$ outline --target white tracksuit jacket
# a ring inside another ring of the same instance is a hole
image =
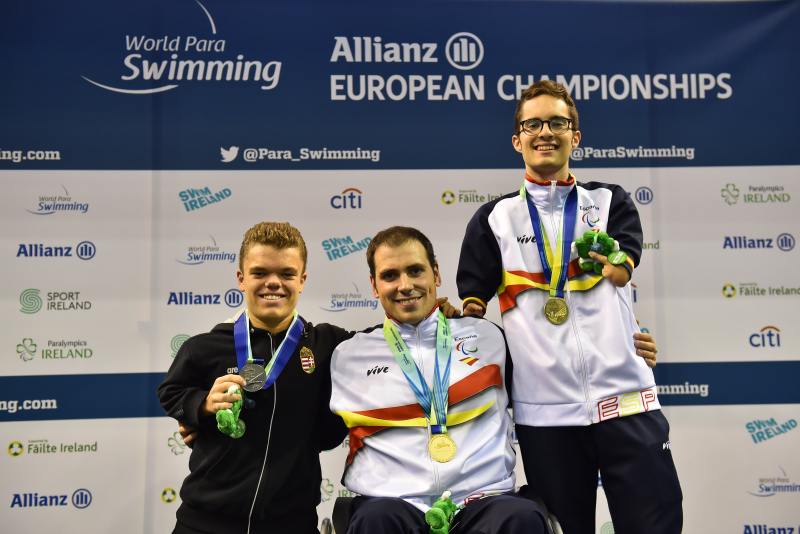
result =
[[[515,491],[515,457],[512,438],[513,424],[507,410],[508,399],[504,385],[507,349],[502,332],[497,326],[486,320],[468,317],[449,319],[453,337],[447,430],[458,448],[455,457],[449,463],[437,463],[428,453],[430,430],[421,408],[402,371],[393,356],[383,335],[382,325],[358,334],[338,346],[331,359],[332,392],[330,409],[344,418],[350,430],[350,451],[342,483],[351,491],[372,497],[400,497],[424,512],[447,490],[452,492],[452,501],[458,505],[487,494]],[[416,327],[394,321],[430,388],[433,382],[438,307]]]
[[[652,371],[635,351],[633,334],[639,331],[632,310],[630,283],[620,289],[594,272],[584,272],[577,264],[577,255],[572,253],[569,274],[570,286],[565,295],[570,312],[567,322],[554,326],[545,317],[542,310],[550,294],[541,285],[546,284],[526,201],[516,192],[482,205],[469,223],[463,243],[457,277],[458,292],[465,305],[472,300],[485,306],[497,293],[505,332],[514,366],[512,395],[515,423],[532,426],[580,426],[660,408]],[[634,203],[622,187],[609,184],[576,182],[573,175],[568,182],[534,182],[526,176],[525,191],[537,207],[550,243],[555,247],[563,206],[569,192],[576,187],[578,191],[578,208],[574,231],[574,239],[593,229],[605,231],[619,242],[620,248],[628,254],[630,262],[624,265],[631,271],[641,258],[642,240],[641,223]]]

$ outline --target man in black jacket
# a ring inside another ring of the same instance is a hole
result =
[[[292,532],[298,534],[318,533],[316,507],[320,499],[321,472],[318,453],[338,446],[348,432],[341,419],[328,410],[331,389],[329,359],[335,347],[353,334],[329,324],[313,325],[298,317],[296,326],[291,327],[298,298],[304,287],[307,250],[301,234],[287,223],[260,223],[244,234],[237,277],[247,305],[246,317],[237,318],[250,324],[239,331],[248,334],[253,360],[262,361],[274,383],[247,395],[256,405],[240,412],[247,431],[236,440],[216,429],[215,412],[228,408],[241,396],[226,394],[231,385],[245,386],[245,381],[238,373],[244,362],[238,362],[233,323],[221,323],[207,333],[192,337],[183,344],[157,393],[166,413],[184,425],[200,427],[189,463],[191,473],[183,483],[175,533],[200,533]],[[268,363],[278,361],[270,370]]]

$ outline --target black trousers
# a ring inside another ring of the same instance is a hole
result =
[[[544,534],[548,532],[545,519],[537,504],[515,494],[507,494],[487,497],[470,503],[456,514],[450,529],[450,534]],[[351,521],[347,534],[429,534],[430,528],[424,518],[424,513],[401,499],[357,497],[354,503],[356,510]]]
[[[676,534],[681,532],[683,523],[682,494],[669,443],[669,425],[661,410],[656,410],[582,427],[536,427],[515,425],[528,484],[544,501],[550,512],[556,516],[565,534],[594,534],[595,530],[595,513],[599,470],[616,534]]]

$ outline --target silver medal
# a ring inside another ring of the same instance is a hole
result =
[[[255,392],[261,389],[266,382],[267,378],[266,373],[264,368],[258,364],[248,363],[241,370],[239,374],[245,380],[246,384],[243,389],[248,392]]]

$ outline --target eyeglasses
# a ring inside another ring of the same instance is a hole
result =
[[[570,119],[559,117],[548,120],[532,119],[525,120],[520,122],[521,129],[528,135],[536,135],[541,132],[545,123],[547,123],[551,133],[559,135],[565,133],[571,128],[572,120]]]

